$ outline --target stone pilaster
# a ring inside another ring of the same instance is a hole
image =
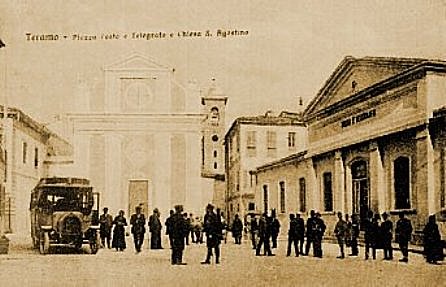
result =
[[[121,191],[122,183],[122,172],[121,168],[122,156],[122,150],[121,136],[114,134],[106,134],[105,139],[105,180],[104,189],[105,190],[101,191],[102,201],[101,205],[109,207],[110,211],[115,212],[127,205],[121,204],[126,201],[124,197],[128,191],[127,190]]]
[[[344,208],[344,212],[350,214],[352,214],[353,210],[353,206],[352,189],[352,178],[351,167],[350,165],[346,165],[345,170],[345,193],[344,204],[345,202]]]
[[[379,150],[379,146],[377,142],[370,142],[370,154],[369,167],[370,189],[370,202],[371,204],[370,209],[380,214],[384,212],[389,204],[386,204],[386,193],[385,175],[383,163],[380,151]]]
[[[334,163],[334,210],[337,211],[345,212],[345,173],[344,164],[342,156],[342,152],[339,150],[335,152]]]
[[[416,191],[416,196],[417,200],[415,208],[417,209],[417,214],[419,214],[421,218],[425,218],[430,214],[434,213],[435,203],[435,193],[434,162],[434,149],[428,129],[425,129],[416,133],[416,166],[412,166],[412,170],[415,170],[416,174],[416,186],[411,189]]]
[[[311,209],[320,210],[321,205],[320,201],[321,199],[320,190],[318,187],[316,172],[312,158],[311,158],[307,160],[308,181],[307,187],[308,185],[308,191],[309,207],[308,209],[311,210]]]

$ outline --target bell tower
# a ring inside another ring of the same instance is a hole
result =
[[[201,142],[202,158],[201,160],[202,164],[202,175],[206,177],[213,177],[219,174],[224,174],[225,170],[224,165],[225,156],[224,155],[224,147],[223,143],[225,128],[225,113],[227,98],[221,90],[217,86],[214,79],[212,79],[210,87],[204,94],[201,99],[202,107],[202,112],[207,115],[202,125],[202,138]]]

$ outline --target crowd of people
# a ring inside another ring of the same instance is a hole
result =
[[[170,213],[164,224],[165,228],[165,233],[168,237],[170,246],[172,250],[171,263],[174,265],[184,265],[182,258],[185,245],[189,245],[189,237],[193,243],[200,244],[204,242],[203,237],[206,236],[206,243],[208,251],[205,259],[201,264],[211,264],[211,257],[215,257],[215,263],[219,265],[220,249],[219,247],[221,240],[225,240],[226,223],[222,213],[218,208],[216,213],[213,206],[210,203],[206,208],[206,213],[203,219],[199,216],[194,217],[193,214],[184,213],[182,205],[177,205]],[[146,231],[146,222],[150,235],[150,249],[163,249],[161,237],[163,226],[161,222],[159,209],[155,208],[147,221],[142,211],[142,206],[136,206],[135,213],[130,216],[131,233],[133,237],[135,252],[140,254],[143,244]],[[114,219],[108,212],[108,208],[105,207],[99,219],[100,229],[101,247],[114,248],[118,251],[124,251],[126,248],[126,242],[125,237],[129,235],[126,231],[127,222],[124,211],[120,210]],[[237,240],[241,243],[241,230],[240,236]]]
[[[202,264],[210,264],[213,256],[216,264],[220,264],[220,245],[223,240],[226,244],[227,231],[231,231],[236,245],[242,243],[243,231],[250,234],[250,240],[256,256],[274,256],[272,250],[278,247],[277,241],[281,226],[274,209],[269,216],[265,211],[258,220],[255,216],[244,222],[236,215],[229,227],[220,209],[214,211],[214,207],[209,204],[203,217],[183,212],[183,207],[179,205],[172,210],[164,225],[172,252],[171,263],[177,265],[183,265],[182,255],[185,245],[189,245],[189,237],[192,243],[201,244],[206,242],[207,250],[206,257]],[[339,259],[344,259],[346,255],[346,248],[350,248],[351,252],[348,256],[358,256],[360,231],[363,231],[364,252],[364,259],[376,259],[376,251],[382,248],[384,260],[393,260],[393,253],[392,242],[394,235],[402,254],[401,262],[408,262],[409,258],[408,246],[413,232],[411,221],[405,217],[404,213],[400,213],[395,228],[387,213],[379,214],[374,214],[370,211],[365,219],[361,220],[357,214],[352,215],[337,213],[338,218],[333,231],[339,246]],[[294,256],[308,256],[312,247],[314,257],[323,258],[322,241],[327,227],[319,212],[312,210],[305,223],[300,213],[290,214],[286,255],[290,256],[294,248]],[[100,217],[100,234],[102,246],[122,251],[127,247],[125,239],[127,222],[122,209],[115,218],[108,214],[108,209],[104,207],[104,212]],[[423,231],[424,237],[424,249],[427,262],[434,264],[443,259],[443,248],[441,238],[435,216],[431,215]],[[141,207],[137,206],[134,213],[130,219],[131,231],[136,253],[140,253],[143,244],[146,231],[146,220]],[[163,249],[161,239],[163,226],[160,219],[160,212],[155,208],[147,221],[148,229],[150,233],[150,249]]]

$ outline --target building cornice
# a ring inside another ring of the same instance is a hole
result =
[[[446,73],[446,62],[442,61],[425,61],[406,70],[370,86],[348,97],[322,109],[314,113],[306,113],[304,116],[307,123],[316,119],[322,119],[346,108],[380,95],[386,91],[400,86],[407,83],[423,78],[428,71],[440,73]]]

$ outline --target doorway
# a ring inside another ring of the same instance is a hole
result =
[[[359,160],[351,163],[352,181],[352,213],[359,215],[361,226],[365,226],[362,223],[367,219],[367,215],[369,211],[370,204],[369,187],[369,180],[368,165],[367,161],[363,160]]]
[[[129,202],[128,211],[129,211],[128,215],[135,213],[135,206],[141,206],[143,214],[147,217],[148,215],[148,200],[149,184],[148,180],[129,180],[129,189],[128,187],[129,195]]]

